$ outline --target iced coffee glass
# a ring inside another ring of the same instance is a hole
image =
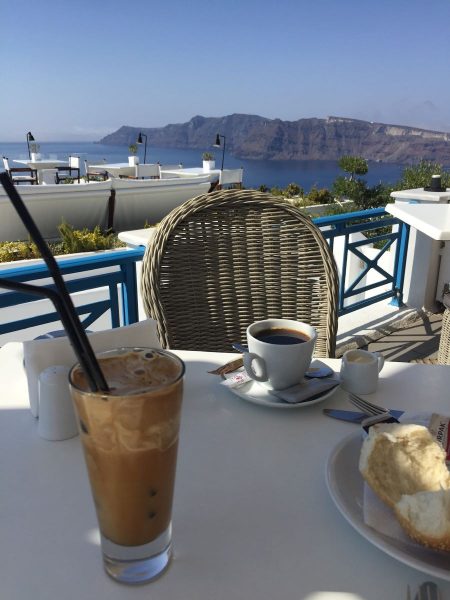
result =
[[[144,348],[120,348],[96,355],[110,390],[108,394],[90,391],[83,372],[79,365],[74,366],[69,375],[71,391],[78,418],[81,438],[100,530],[104,566],[107,573],[116,580],[131,584],[148,582],[162,573],[168,565],[171,557],[171,514],[176,465],[183,383],[184,363],[175,355],[167,351]]]

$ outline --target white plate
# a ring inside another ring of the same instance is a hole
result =
[[[247,401],[255,404],[273,408],[286,409],[293,409],[304,408],[322,402],[335,393],[339,386],[337,386],[330,390],[324,392],[314,399],[297,403],[289,403],[282,400],[273,395],[264,387],[257,382],[253,380],[236,388],[227,388],[234,394]]]
[[[363,516],[364,488],[364,482],[358,468],[359,457],[362,441],[361,432],[359,431],[342,440],[333,450],[328,459],[326,476],[329,493],[340,512],[357,531],[370,542],[389,555],[402,562],[425,573],[450,581],[450,553],[441,552],[428,549],[413,542],[408,542],[388,537],[365,524]]]

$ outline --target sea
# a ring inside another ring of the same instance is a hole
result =
[[[244,187],[249,188],[258,188],[264,184],[268,189],[275,187],[283,188],[292,183],[296,183],[307,192],[313,187],[330,189],[335,178],[344,174],[335,161],[306,160],[302,161],[238,159],[226,152],[224,158],[224,168],[244,168]],[[91,162],[105,159],[109,163],[128,161],[128,148],[124,146],[103,145],[95,142],[43,142],[39,144],[42,158],[54,158],[65,160],[71,155],[76,155]],[[201,149],[180,149],[156,148],[147,145],[146,163],[159,162],[163,164],[183,163],[184,167],[197,167],[202,165]],[[369,162],[368,172],[364,177],[369,187],[381,183],[394,185],[401,177],[404,166],[380,162]],[[27,143],[17,143],[0,142],[0,154],[9,158],[11,167],[14,159],[28,159]],[[215,154],[216,168],[220,168],[222,161],[222,150],[213,148],[204,151],[211,151]],[[143,162],[144,147],[140,146],[139,151],[140,161]],[[1,163],[0,171],[4,169]]]

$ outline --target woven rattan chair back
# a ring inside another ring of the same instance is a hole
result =
[[[447,308],[445,308],[442,319],[442,324],[440,338],[439,348],[437,358],[437,364],[450,365],[450,310]]]
[[[233,342],[246,340],[246,327],[253,322],[268,318],[286,318],[311,323],[318,331],[315,356],[334,357],[337,325],[338,276],[333,256],[319,229],[307,217],[289,203],[264,193],[251,190],[224,190],[201,196],[188,201],[170,213],[160,224],[144,255],[141,288],[146,314],[156,319],[161,343],[165,348],[210,351],[231,351]]]

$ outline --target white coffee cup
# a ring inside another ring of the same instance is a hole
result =
[[[359,349],[346,351],[342,359],[340,375],[341,379],[341,385],[344,390],[357,394],[369,394],[375,392],[378,384],[379,373],[383,367],[384,363],[384,357],[376,352],[370,352]]]
[[[297,321],[285,319],[268,319],[261,321],[255,322],[247,328],[247,340],[249,351],[243,355],[245,369],[248,375],[256,381],[260,382],[267,388],[276,390],[285,389],[301,382],[311,362],[312,356],[317,335],[315,329],[308,324]]]

